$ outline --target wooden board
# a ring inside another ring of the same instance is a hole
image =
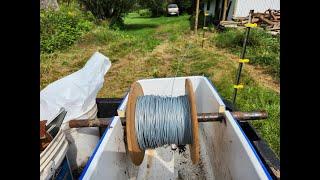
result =
[[[144,150],[141,150],[137,141],[137,139],[135,129],[135,110],[137,97],[140,96],[144,95],[143,90],[141,86],[138,82],[134,82],[136,83],[133,83],[130,90],[127,104],[126,115],[126,132],[128,148],[129,154],[132,161],[135,165],[140,165],[143,160],[144,156]]]
[[[193,87],[190,79],[186,79],[185,82],[185,87],[186,95],[188,95],[191,112],[192,133],[193,142],[192,143],[190,146],[190,151],[191,157],[193,164],[197,164],[199,161],[200,156],[199,137],[199,131],[198,126],[197,113],[195,96],[193,91]]]

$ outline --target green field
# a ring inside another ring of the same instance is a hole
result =
[[[263,29],[257,28],[258,29],[253,28],[250,32],[250,35],[248,39],[246,51],[246,58],[250,59],[249,63],[256,66],[260,66],[264,67],[264,71],[269,74],[273,77],[275,81],[280,82],[280,54],[279,56],[280,48],[280,36],[274,36],[265,32]],[[241,53],[244,38],[245,29],[228,29],[224,32],[216,35],[211,38],[211,42],[215,44],[218,48],[227,49],[230,53],[238,55]]]
[[[227,47],[217,46],[215,39],[217,33],[207,33],[207,37],[211,40],[205,43],[205,48],[201,48],[201,30],[198,36],[193,35],[190,31],[189,16],[183,15],[176,17],[162,17],[154,18],[142,17],[136,13],[129,13],[125,19],[125,30],[112,30],[103,22],[95,25],[72,45],[70,47],[54,51],[53,53],[41,53],[41,90],[50,83],[80,69],[94,52],[98,51],[109,57],[112,62],[112,67],[106,75],[104,86],[98,94],[99,97],[122,97],[134,81],[144,78],[197,75],[203,75],[209,78],[214,84],[222,96],[226,99],[231,100],[233,91],[233,87],[237,65],[237,52],[231,52]],[[246,86],[238,92],[237,105],[241,110],[247,111],[264,109],[268,111],[269,115],[269,119],[264,121],[256,121],[253,124],[275,152],[279,156],[280,146],[280,93],[276,89],[279,87],[271,88],[268,82],[276,79],[268,74],[260,75],[260,71],[256,70],[254,65],[245,65],[242,77],[242,83]],[[266,77],[263,81],[259,79],[260,76]]]

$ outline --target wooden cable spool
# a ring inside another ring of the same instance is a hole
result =
[[[141,149],[138,143],[135,128],[135,113],[137,98],[144,95],[143,89],[139,83],[135,81],[131,86],[128,97],[127,105],[125,111],[125,118],[121,119],[122,126],[126,126],[126,136],[129,154],[132,161],[135,165],[139,165],[143,162],[145,150]],[[192,133],[192,144],[189,144],[192,163],[196,165],[199,161],[200,157],[199,134],[198,123],[209,122],[221,122],[225,117],[224,113],[197,113],[195,95],[193,91],[193,87],[190,79],[185,79],[185,93],[188,97],[190,108],[190,113]],[[98,119],[76,120],[69,121],[69,128],[92,127],[103,127],[105,128],[109,126],[113,118],[102,118]],[[245,121],[267,119],[269,114],[265,111],[256,111],[254,112],[231,112],[232,116],[236,119],[240,121]],[[40,133],[40,138],[45,135],[42,133],[44,132]]]
[[[132,84],[130,89],[126,111],[126,132],[128,149],[130,157],[132,161],[135,165],[140,165],[143,160],[145,151],[140,148],[137,139],[135,131],[135,111],[136,103],[138,96],[143,96],[144,94],[143,90],[141,86],[138,82]],[[193,91],[193,87],[190,79],[186,79],[185,84],[185,92],[188,96],[190,107],[191,113],[192,137],[192,144],[190,144],[190,149],[191,159],[193,164],[197,164],[199,160],[200,156],[199,137],[198,123],[196,105],[195,95]]]
[[[135,111],[136,101],[138,96],[143,96],[144,94],[141,86],[139,83],[135,82],[136,83],[133,83],[130,89],[127,106],[126,111],[126,133],[128,148],[129,154],[132,161],[135,165],[140,165],[143,160],[144,156],[144,150],[141,150],[138,144],[135,131]]]

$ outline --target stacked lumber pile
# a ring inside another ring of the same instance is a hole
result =
[[[252,23],[256,23],[259,25],[258,26],[262,27],[271,32],[273,33],[271,34],[279,34],[280,32],[280,10],[267,9],[264,13],[258,13],[260,12],[254,13],[252,15]],[[248,17],[246,18],[240,18],[235,21],[221,21],[220,24],[226,27],[242,27],[245,25],[244,24],[248,23]]]
[[[279,32],[280,34],[280,10],[275,10],[269,9],[263,13],[253,13],[253,16],[252,23],[256,23],[260,26],[262,26],[266,27],[266,29],[270,31]],[[243,22],[246,23],[248,22]]]

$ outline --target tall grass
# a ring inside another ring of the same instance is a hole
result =
[[[258,65],[262,66],[266,68],[268,73],[274,77],[278,82],[280,79],[280,37],[275,37],[261,29],[251,29],[250,34],[247,45],[246,58],[250,59],[250,64]],[[245,33],[243,29],[227,29],[225,32],[219,33],[213,38],[211,40],[217,47],[222,48],[226,48],[232,53],[240,56],[244,39]]]
[[[258,131],[262,137],[270,146],[276,154],[280,157],[280,99],[280,95],[273,91],[258,85],[248,74],[244,73],[243,76],[243,81],[246,86],[238,92],[237,100],[235,105],[242,111],[254,111],[265,110],[268,114],[268,119],[259,121],[254,121],[250,122]],[[214,82],[220,94],[225,98],[231,101],[233,94],[234,89],[230,85],[232,81],[229,76],[225,76],[220,80]],[[235,69],[232,74],[235,74]]]
[[[191,45],[179,52],[173,50],[170,52],[175,53],[176,60],[171,63],[171,73],[178,71],[177,76],[203,75],[211,79],[221,96],[225,99],[230,101],[232,100],[234,88],[233,87],[234,79],[237,68],[237,64],[230,60],[227,55],[210,50],[203,49],[199,46]],[[277,155],[280,157],[280,95],[272,90],[266,88],[262,86],[251,77],[248,72],[244,69],[242,76],[242,83],[245,85],[243,89],[239,90],[236,103],[237,108],[241,111],[253,111],[266,110],[268,113],[268,119],[260,121],[249,122],[257,129],[259,134],[263,137]],[[185,53],[183,52],[188,52],[181,62],[180,57]]]

